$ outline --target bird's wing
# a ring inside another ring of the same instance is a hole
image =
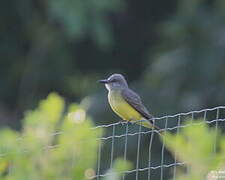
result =
[[[125,99],[128,104],[129,104],[137,111],[145,118],[149,120],[153,118],[153,117],[148,111],[142,103],[141,99],[135,92],[130,89],[125,89],[123,90],[122,91],[122,95],[124,99]],[[153,123],[153,121],[151,120],[152,122],[150,123]]]

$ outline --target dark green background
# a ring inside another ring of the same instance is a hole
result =
[[[131,88],[140,94],[144,102],[154,116],[159,116],[176,113],[182,111],[188,111],[212,107],[225,104],[225,0],[173,0],[169,1],[159,0],[145,0],[139,1],[131,0],[29,0],[9,0],[0,2],[0,126],[8,125],[18,129],[20,125],[20,120],[25,110],[34,108],[39,100],[46,97],[48,93],[54,91],[66,98],[67,102],[81,102],[88,107],[88,111],[97,125],[106,124],[119,121],[118,117],[112,113],[106,99],[106,90],[99,84],[95,82],[99,79],[104,78],[116,72],[124,75],[129,82]],[[164,126],[163,122],[159,122],[159,127]]]

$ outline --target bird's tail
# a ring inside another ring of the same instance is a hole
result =
[[[152,118],[151,120],[142,120],[139,122],[135,122],[138,124],[145,127],[150,129],[157,130],[157,134],[158,132],[161,136],[162,134],[161,129],[153,123],[150,122],[153,122]]]

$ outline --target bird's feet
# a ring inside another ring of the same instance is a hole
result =
[[[122,126],[132,124],[132,125],[136,123],[132,121],[134,120],[122,120],[118,122],[122,125]]]
[[[119,123],[123,126],[127,124],[125,120],[120,120]]]

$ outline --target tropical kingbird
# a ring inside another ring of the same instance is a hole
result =
[[[112,74],[108,79],[100,80],[99,81],[100,83],[104,83],[108,91],[108,100],[112,110],[124,120],[131,122],[134,122],[148,128],[153,128],[153,117],[142,103],[141,99],[138,94],[137,94],[129,88],[127,82],[122,74]],[[159,129],[158,127],[154,125],[154,128]]]

